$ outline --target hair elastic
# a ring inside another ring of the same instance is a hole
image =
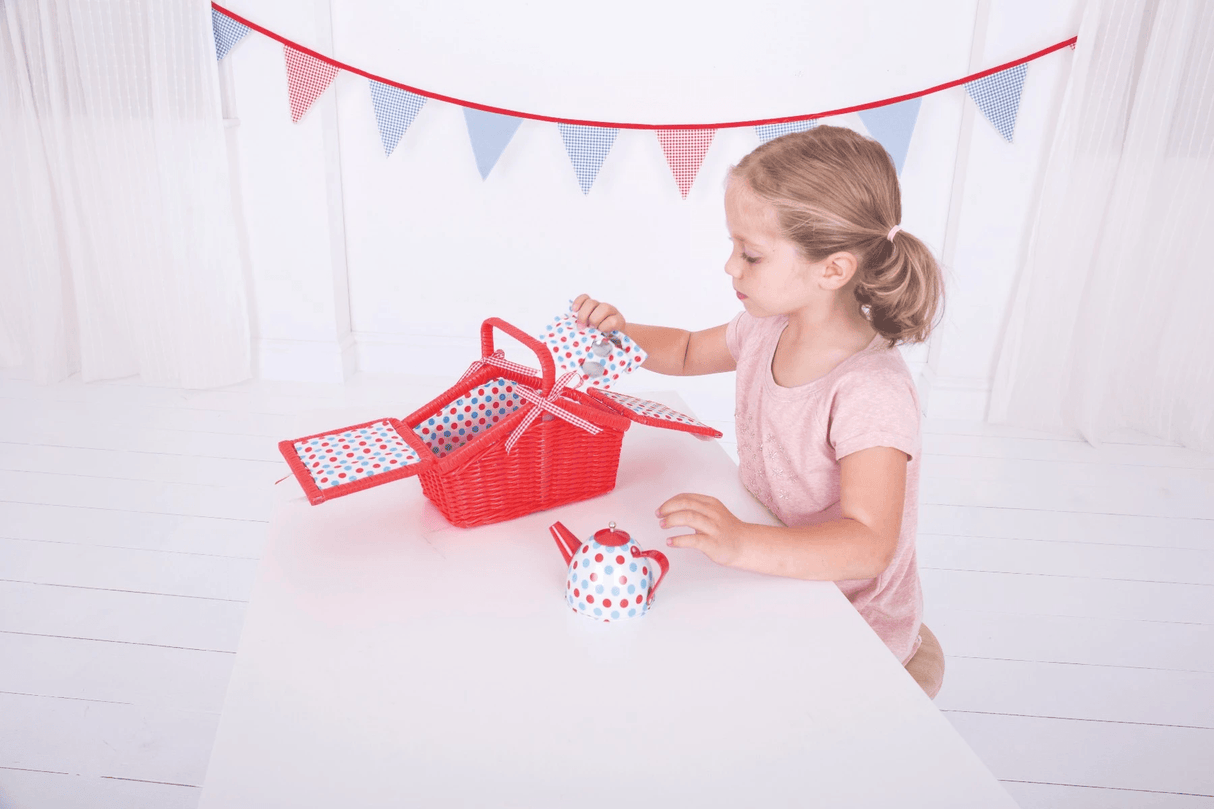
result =
[[[887,235],[887,238],[892,244],[894,235],[902,229],[901,225],[895,225],[889,232]]]

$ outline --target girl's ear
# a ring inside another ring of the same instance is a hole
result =
[[[825,289],[835,290],[843,288],[854,276],[858,266],[855,256],[849,252],[838,252],[827,257],[821,264],[820,276],[822,285]]]

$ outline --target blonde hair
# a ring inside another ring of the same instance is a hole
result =
[[[901,229],[889,240],[889,231],[901,222],[900,188],[895,167],[886,150],[876,141],[843,127],[819,126],[804,132],[787,134],[759,146],[730,170],[730,177],[743,180],[752,192],[775,208],[781,232],[809,262],[817,262],[840,250],[852,253],[857,259],[854,293],[864,315],[892,347],[899,344],[924,342],[943,311],[944,285],[940,267],[929,249],[916,237]]]

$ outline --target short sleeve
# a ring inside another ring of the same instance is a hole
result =
[[[866,368],[847,375],[836,388],[831,405],[828,432],[829,443],[834,448],[836,460],[863,449],[880,446],[890,447],[903,451],[913,460],[920,452],[920,417],[917,393],[913,381],[908,375],[884,368]]]
[[[736,364],[743,353],[743,346],[747,339],[753,335],[757,319],[750,315],[746,311],[742,311],[729,322],[726,331],[726,341],[728,349]]]

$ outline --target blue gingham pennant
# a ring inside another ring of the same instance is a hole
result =
[[[478,169],[484,180],[490,173],[521,123],[521,118],[463,107],[467,127]]]
[[[223,59],[235,44],[236,44],[251,31],[248,27],[231,19],[212,8],[212,21],[217,61]]]
[[[965,84],[966,91],[984,115],[996,128],[1007,142],[1012,142],[1018,110],[1027,71],[1027,63],[1025,63]]]
[[[578,182],[584,194],[587,194],[609,152],[618,133],[618,129],[565,124],[561,123],[558,127],[568,154],[574,167]]]
[[[400,140],[427,100],[425,97],[370,79],[369,86],[379,132],[386,156],[390,156],[398,144]]]
[[[762,143],[766,143],[776,138],[787,134],[806,131],[818,125],[818,119],[810,119],[806,120],[756,126],[755,130]]]

